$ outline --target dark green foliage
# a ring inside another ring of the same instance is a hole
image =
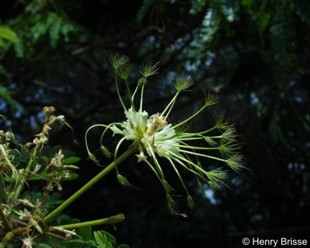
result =
[[[31,139],[29,129],[37,131],[42,117],[37,114],[45,104],[53,105],[66,116],[75,131],[80,144],[78,157],[83,157],[83,134],[92,123],[120,120],[123,113],[118,107],[109,59],[110,55],[116,52],[128,55],[131,59],[133,66],[146,60],[160,62],[159,66],[163,77],[154,75],[146,104],[150,112],[156,113],[168,100],[173,93],[175,76],[181,73],[191,74],[195,84],[190,95],[185,95],[177,106],[173,118],[178,120],[199,106],[203,90],[219,94],[219,102],[229,118],[236,123],[237,132],[245,159],[245,165],[249,170],[235,176],[228,186],[234,190],[224,188],[216,194],[217,206],[212,206],[201,191],[192,186],[193,179],[189,176],[184,178],[204,208],[189,213],[185,206],[181,210],[190,216],[185,226],[177,219],[158,214],[168,212],[163,203],[157,199],[163,199],[163,192],[154,187],[154,178],[135,160],[127,164],[122,172],[139,190],[121,188],[115,180],[105,182],[80,202],[95,202],[91,204],[82,204],[80,209],[70,209],[71,213],[85,219],[96,216],[97,211],[107,213],[116,209],[126,212],[127,220],[114,232],[117,239],[136,247],[173,247],[177,236],[179,242],[175,247],[191,247],[200,242],[212,247],[240,247],[241,238],[251,233],[269,235],[277,231],[281,235],[298,235],[305,238],[305,229],[309,222],[309,147],[310,117],[309,113],[310,47],[310,2],[302,0],[267,1],[243,0],[239,1],[219,0],[209,0],[185,1],[181,0],[107,1],[15,1],[15,5],[7,5],[0,26],[0,106],[1,114],[12,121],[12,129],[25,140]],[[88,160],[82,159],[81,175],[88,178],[99,170]],[[205,126],[212,121],[212,117],[207,115],[191,125],[190,130]],[[50,138],[55,145],[63,140],[71,146],[67,136],[56,134]],[[177,195],[182,191],[176,187],[171,177],[170,181]],[[107,139],[107,150],[115,145]],[[102,164],[109,159],[103,155],[100,159]],[[95,141],[101,133],[94,133]],[[126,94],[125,84],[121,93]],[[138,80],[139,74],[131,76]],[[135,85],[136,81],[132,80],[129,84]],[[21,159],[27,154],[19,154]]]

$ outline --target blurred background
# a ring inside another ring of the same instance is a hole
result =
[[[18,139],[25,143],[40,131],[43,116],[40,110],[47,105],[55,106],[58,114],[63,114],[74,130],[77,144],[73,143],[70,130],[64,128],[54,131],[50,137],[52,145],[61,145],[76,152],[82,159],[80,163],[80,178],[73,183],[65,183],[62,198],[67,197],[102,169],[88,160],[84,144],[84,133],[89,126],[96,123],[107,123],[124,120],[122,109],[117,99],[110,56],[115,53],[127,55],[136,68],[144,62],[160,62],[160,72],[150,80],[146,93],[145,109],[150,113],[160,112],[174,94],[174,81],[177,75],[190,75],[195,83],[191,90],[181,96],[174,109],[173,120],[183,119],[203,104],[204,91],[216,94],[219,98],[219,104],[192,122],[191,130],[200,130],[212,120],[215,111],[224,110],[227,121],[235,124],[246,168],[238,174],[231,171],[227,186],[217,192],[211,191],[206,184],[198,188],[192,176],[184,171],[184,177],[197,205],[192,211],[184,203],[184,195],[174,174],[168,176],[180,201],[178,205],[180,212],[188,214],[188,218],[169,214],[163,191],[159,182],[146,166],[136,163],[136,158],[127,160],[120,168],[120,172],[128,178],[134,188],[124,188],[118,184],[113,173],[67,210],[66,214],[81,220],[100,218],[122,212],[127,216],[125,222],[105,229],[115,235],[119,243],[123,242],[134,248],[143,247],[242,247],[241,240],[245,237],[292,237],[307,238],[310,244],[310,150],[310,111],[309,91],[310,69],[310,2],[303,0],[288,1],[244,0],[237,1],[225,0],[92,0],[8,0],[1,2],[0,13],[0,111],[9,121],[0,120],[1,129],[12,128]],[[137,74],[133,73],[131,80],[132,86],[136,84]],[[116,139],[112,137],[105,142],[112,147]],[[100,134],[92,133],[94,145]],[[102,157],[101,164],[110,163]]]

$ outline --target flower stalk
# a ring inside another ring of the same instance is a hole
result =
[[[115,224],[124,221],[125,218],[124,214],[118,214],[106,218],[90,221],[69,224],[57,226],[57,228],[68,229],[76,229],[84,227],[94,226],[110,224]],[[53,228],[54,227],[51,227],[51,231]]]
[[[25,183],[28,179],[32,172],[36,163],[36,162],[39,152],[48,141],[48,137],[49,129],[50,131],[52,125],[57,122],[57,121],[70,127],[64,120],[64,116],[60,115],[61,116],[56,116],[54,115],[55,109],[54,107],[45,107],[44,106],[43,111],[45,114],[45,118],[43,127],[41,133],[37,134],[35,139],[34,139],[32,143],[36,146],[32,150],[30,159],[23,173],[23,175],[18,182],[16,189],[13,196],[13,200],[18,199],[18,198],[20,194],[23,189]]]

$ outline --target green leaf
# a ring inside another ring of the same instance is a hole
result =
[[[64,165],[72,164],[76,163],[80,161],[80,158],[76,156],[72,156],[70,157],[62,159],[64,160],[62,161]]]
[[[56,44],[60,37],[60,31],[62,24],[62,20],[57,16],[55,16],[54,21],[49,30],[49,31],[51,46],[54,47],[56,46]]]
[[[79,223],[78,222],[80,221],[71,220],[73,219],[69,216],[64,214],[62,214],[58,216],[56,220],[57,225],[63,225],[75,222]],[[55,206],[56,204],[55,204],[57,201],[57,199],[53,202]],[[52,198],[50,201],[49,199],[49,202],[53,200]],[[57,204],[58,206],[59,204],[59,203]],[[59,202],[61,203],[63,202]]]
[[[71,240],[64,242],[63,243],[64,246],[61,247],[76,248],[91,248],[96,247],[96,246],[93,241],[89,240],[88,241],[77,239],[73,239],[75,240]]]
[[[97,243],[99,247],[100,248],[114,248],[116,245],[116,241],[114,236],[104,231],[96,231],[95,233],[94,231],[94,236]]]
[[[15,51],[18,58],[24,58],[25,53],[25,49],[24,44],[22,39],[20,38],[15,44]]]
[[[63,150],[63,155],[64,153],[65,158],[71,157],[75,157],[76,155],[76,153],[74,151],[70,150]]]
[[[253,3],[253,0],[241,0],[241,5],[245,6],[246,7],[251,7]]]
[[[16,43],[18,41],[18,37],[16,33],[10,28],[5,26],[0,26],[0,38],[5,39],[13,43]]]
[[[0,47],[1,47],[5,50],[7,50],[9,46],[8,45],[0,36]]]
[[[76,231],[77,235],[83,238],[83,240],[92,240],[92,227],[89,226],[87,227],[78,228]]]
[[[270,23],[270,19],[271,15],[269,13],[265,13],[265,12],[263,13],[259,16],[258,25],[260,33],[262,33],[266,28],[269,24]]]
[[[4,99],[3,100],[13,107],[15,108],[17,104],[15,100],[12,98],[10,93],[8,89],[5,87],[1,85],[0,86],[0,97]]]

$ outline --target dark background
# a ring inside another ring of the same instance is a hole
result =
[[[76,152],[83,159],[79,162],[81,176],[75,183],[66,183],[63,197],[68,196],[101,169],[87,159],[84,144],[84,133],[91,124],[118,121],[124,119],[121,107],[117,99],[109,56],[115,52],[127,55],[135,67],[144,62],[160,61],[160,72],[150,80],[146,93],[145,109],[150,113],[160,112],[174,94],[174,77],[183,73],[191,75],[195,83],[191,91],[181,96],[173,114],[176,119],[189,115],[201,104],[205,90],[219,95],[219,104],[193,123],[191,129],[201,130],[217,109],[225,110],[227,120],[235,124],[246,169],[238,173],[230,172],[230,179],[226,182],[228,186],[208,197],[198,189],[190,175],[184,175],[197,207],[190,211],[185,205],[175,175],[168,177],[179,196],[179,209],[190,217],[186,218],[169,214],[165,203],[163,190],[153,174],[145,166],[136,163],[136,159],[129,159],[119,169],[136,188],[124,189],[117,183],[113,173],[84,196],[65,212],[71,216],[84,220],[100,218],[121,212],[126,215],[126,221],[114,227],[106,227],[121,242],[127,243],[132,247],[241,247],[242,237],[297,237],[310,239],[310,187],[309,160],[310,136],[309,85],[310,73],[310,2],[302,0],[289,1],[229,0],[146,0],[142,1],[82,0],[14,0],[1,3],[0,27],[9,27],[12,33],[0,31],[0,111],[10,122],[1,121],[1,129],[11,127],[22,142],[32,140],[34,134],[39,132],[42,121],[41,109],[47,105],[53,105],[59,114],[64,114],[74,130],[78,145],[73,144],[70,131],[64,128],[51,133],[51,145],[59,144]],[[131,81],[135,81],[137,75],[133,73]],[[110,162],[100,158],[103,164]],[[94,133],[94,143],[98,137]],[[107,139],[107,145],[113,141]]]

